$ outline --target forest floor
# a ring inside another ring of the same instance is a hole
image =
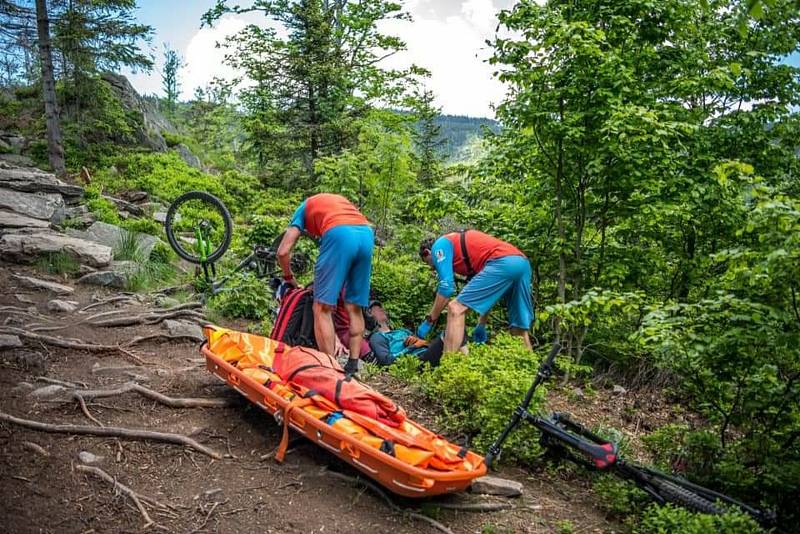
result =
[[[93,389],[112,389],[132,381],[172,397],[229,399],[230,406],[207,408],[172,408],[134,393],[88,400],[87,413],[104,425],[184,434],[225,456],[219,461],[185,446],[159,442],[42,432],[0,421],[0,514],[3,532],[140,532],[147,522],[132,500],[115,487],[114,479],[139,494],[152,521],[148,531],[317,533],[362,531],[403,533],[436,532],[429,524],[392,509],[375,493],[331,475],[335,472],[358,475],[328,453],[305,441],[297,441],[282,465],[260,457],[277,447],[281,435],[276,422],[207,372],[196,342],[152,340],[121,351],[86,351],[25,339],[23,348],[0,350],[0,411],[24,419],[56,424],[96,425],[65,391],[36,396],[31,393],[58,380]],[[502,467],[497,475],[524,483],[524,496],[509,501],[514,508],[493,513],[474,513],[438,509],[434,518],[456,533],[511,532],[540,533],[565,531],[568,520],[572,532],[624,532],[625,526],[607,517],[591,489],[589,478],[573,470]],[[11,274],[18,273],[65,283],[64,279],[0,262],[0,325],[0,330],[11,328],[27,329],[34,323],[65,328],[39,333],[106,345],[122,345],[136,337],[165,332],[160,324],[119,327],[86,326],[87,316],[125,307],[132,315],[157,309],[147,297],[101,304],[116,293],[79,286],[66,299],[79,302],[79,309],[97,303],[91,310],[57,315],[47,310],[51,294],[21,287]],[[630,392],[616,396],[607,389],[579,398],[566,386],[549,393],[548,409],[569,410],[580,419],[619,428],[627,435],[634,455],[641,454],[640,434],[677,417],[658,392]],[[408,387],[384,373],[370,379],[377,387],[400,401],[412,417],[436,430],[435,413]],[[93,464],[112,477],[111,482],[79,469],[88,452],[97,457]],[[405,511],[421,507],[415,501],[395,499]],[[477,496],[455,496],[450,499],[473,499]]]

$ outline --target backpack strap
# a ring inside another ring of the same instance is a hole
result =
[[[465,230],[460,232],[460,242],[461,254],[467,270],[467,277],[470,278],[474,277],[476,273],[473,268],[468,252],[466,241],[466,236],[467,230]]]

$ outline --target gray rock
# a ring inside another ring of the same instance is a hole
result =
[[[11,167],[23,167],[32,168],[36,166],[36,164],[30,157],[19,154],[7,153],[0,153],[0,161],[4,162]]]
[[[0,208],[33,218],[54,222],[59,222],[63,220],[64,212],[64,201],[62,195],[55,193],[29,193],[0,188]]]
[[[39,290],[45,290],[60,295],[68,295],[74,293],[74,288],[53,282],[32,277],[13,274],[12,278],[26,287]]]
[[[165,211],[156,211],[153,215],[153,219],[157,222],[163,224],[166,222],[167,218],[167,212]]]
[[[144,212],[142,208],[132,203],[119,198],[113,197],[107,195],[103,195],[103,198],[112,202],[121,212],[126,210],[130,214],[136,216],[140,216],[144,214]]]
[[[28,382],[22,382],[18,383],[15,387],[10,390],[10,393],[14,396],[18,396],[27,395],[34,390],[35,386]]]
[[[13,151],[13,148],[11,144],[7,142],[1,137],[0,138],[0,152],[3,153],[7,153]]]
[[[199,341],[204,340],[202,329],[199,325],[186,321],[168,319],[163,322],[167,330],[170,335],[191,337]]]
[[[126,200],[135,203],[139,203],[147,201],[149,197],[148,193],[143,191],[134,191],[126,194]]]
[[[98,270],[96,268],[86,265],[80,265],[77,273],[81,276],[91,273],[95,272]]]
[[[171,308],[180,304],[180,303],[177,299],[167,296],[161,295],[156,298],[155,302],[158,307],[165,308]]]
[[[50,227],[50,222],[46,220],[42,220],[3,210],[0,210],[0,229],[5,228],[35,228],[46,229]]]
[[[46,398],[55,396],[66,390],[64,386],[53,384],[36,389],[31,392],[30,396],[37,398]]]
[[[485,476],[474,480],[470,487],[470,492],[479,494],[494,495],[508,497],[518,497],[522,495],[523,489],[522,483],[515,481],[492,476]]]
[[[31,263],[44,254],[58,252],[67,253],[80,263],[84,263],[96,267],[105,267],[112,261],[112,248],[104,245],[54,232],[38,231],[37,232],[25,233],[21,232],[3,235],[0,239],[0,255],[6,259],[23,263]]]
[[[49,193],[58,194],[69,199],[78,199],[82,197],[84,192],[83,188],[79,186],[68,184],[58,179],[54,175],[35,168],[14,166],[4,163],[0,168],[0,187],[20,192],[35,193]]]
[[[578,399],[581,399],[585,398],[585,394],[581,387],[575,387],[572,392],[574,396]]]
[[[71,236],[90,241],[110,247],[114,249],[118,247],[124,236],[128,231],[124,229],[114,225],[102,222],[95,222],[90,227],[85,230],[77,230],[71,229],[66,232]],[[150,253],[155,245],[160,240],[156,237],[142,233],[136,233],[136,238],[140,251],[145,258],[149,257]]]
[[[49,301],[47,305],[48,310],[53,312],[60,313],[71,313],[77,310],[78,302],[72,301],[68,301],[55,299]]]
[[[104,458],[102,456],[98,456],[90,452],[86,451],[82,451],[78,453],[78,458],[81,463],[85,464],[89,464],[101,462]]]
[[[18,336],[14,335],[0,334],[0,350],[5,349],[18,348],[23,346],[22,342]]]
[[[627,392],[626,388],[620,385],[614,385],[612,390],[613,394],[618,395],[625,395]]]
[[[190,149],[184,144],[179,144],[173,148],[178,154],[188,165],[197,169],[202,169],[202,163],[198,156],[192,153]]]
[[[46,357],[41,353],[33,351],[23,350],[17,350],[14,354],[14,358],[17,364],[29,371],[38,375],[43,375],[46,373],[47,361]]]
[[[79,284],[95,285],[114,288],[123,289],[126,287],[128,279],[128,273],[121,271],[107,271],[98,271],[86,274],[77,280]]]
[[[6,132],[0,132],[0,140],[11,150],[18,152],[22,151],[27,145],[27,139],[23,136],[19,134]]]

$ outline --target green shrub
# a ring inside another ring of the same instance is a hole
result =
[[[171,264],[178,257],[171,247],[162,241],[157,241],[150,253],[150,261],[163,264]]]
[[[243,273],[233,277],[228,283],[223,291],[209,299],[209,306],[225,317],[240,318],[256,320],[261,320],[270,316],[274,305],[267,282],[257,278],[248,273]]]
[[[125,230],[123,230],[120,235],[119,239],[113,248],[114,260],[144,262],[146,258],[140,245],[138,237],[136,233]]]
[[[185,137],[179,134],[166,131],[162,131],[161,133],[168,147],[172,148],[180,144],[185,144]]]
[[[393,322],[398,325],[413,327],[427,315],[435,295],[435,277],[428,266],[416,257],[402,255],[390,247],[386,247],[381,250],[376,250],[373,261],[371,285],[377,297],[383,304]]]
[[[611,514],[625,516],[638,513],[651,499],[645,492],[629,482],[621,480],[609,474],[601,474],[594,482],[592,487],[594,492],[598,497],[598,501],[601,507]]]
[[[411,355],[404,355],[396,359],[388,369],[390,375],[403,381],[411,383],[419,381],[421,363],[418,357]]]
[[[128,280],[126,288],[131,291],[142,291],[152,289],[170,283],[175,279],[176,273],[175,269],[171,265],[150,260],[138,262],[133,270],[128,275]]]
[[[651,534],[655,533],[664,534],[706,534],[710,533],[721,534],[758,534],[763,531],[752,518],[742,513],[732,512],[721,515],[712,515],[693,513],[685,509],[672,506],[659,506],[652,503],[645,511],[641,520],[634,530],[635,534]]]
[[[105,223],[119,225],[121,221],[118,210],[115,204],[102,196],[103,190],[102,186],[96,185],[90,185],[85,188],[84,193],[84,199],[87,207],[97,220]]]
[[[120,226],[131,232],[143,233],[155,236],[159,236],[162,234],[163,226],[152,218],[142,217],[140,218],[131,218],[121,221]]]
[[[466,433],[473,437],[471,445],[480,450],[486,450],[503,429],[514,409],[523,398],[531,383],[543,355],[527,351],[520,338],[501,332],[491,344],[470,346],[470,352],[466,356],[459,353],[444,355],[440,366],[421,376],[423,389],[430,399],[439,404],[442,412],[441,422],[448,431]],[[504,459],[532,460],[541,452],[537,432],[528,425],[521,427],[509,437],[504,446]],[[531,410],[536,410],[544,398],[546,388],[540,386],[531,405]]]

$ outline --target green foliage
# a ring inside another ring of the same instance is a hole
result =
[[[248,273],[244,273],[235,276],[230,280],[223,291],[210,298],[208,302],[208,306],[225,317],[261,320],[269,317],[272,312],[273,303],[270,294],[269,288],[265,281],[258,279]]]
[[[388,371],[390,375],[403,381],[409,383],[418,382],[422,363],[417,356],[410,355],[404,355],[396,359],[389,368]]]
[[[496,438],[507,422],[514,408],[526,394],[540,362],[541,355],[528,351],[519,338],[502,332],[494,339],[492,344],[471,346],[468,356],[457,353],[444,355],[440,366],[421,376],[423,389],[432,401],[436,402],[442,410],[441,422],[448,431],[469,434],[472,438],[471,445],[479,450],[485,450]],[[536,433],[531,427],[523,426],[510,436],[504,447],[504,459],[532,460],[541,452]],[[540,387],[530,407],[534,411],[542,404],[546,389]]]
[[[186,140],[185,136],[177,133],[173,133],[168,131],[163,131],[161,134],[169,148],[173,148],[181,144],[185,144]]]
[[[574,526],[571,520],[559,520],[556,524],[556,530],[555,530],[557,534],[573,534],[574,530]]]
[[[177,259],[177,255],[169,245],[162,241],[158,241],[151,250],[150,257],[151,262],[163,264],[172,264]]]
[[[627,481],[621,480],[610,474],[603,474],[596,479],[593,483],[592,488],[594,492],[598,497],[598,501],[603,508],[609,513],[622,516],[633,515],[637,514],[641,509],[651,502],[651,498],[646,493]]]
[[[163,231],[163,226],[152,218],[144,217],[139,218],[130,218],[121,221],[120,226],[130,232],[135,232],[158,236],[162,235]]]
[[[401,324],[412,328],[426,315],[434,296],[434,278],[429,269],[417,256],[406,256],[398,254],[392,249],[388,247],[376,250],[373,260],[371,287],[395,324]]]
[[[745,514],[732,512],[721,515],[710,515],[693,513],[685,509],[672,506],[658,506],[652,503],[645,511],[640,522],[634,530],[635,534],[649,534],[654,533],[673,534],[704,534],[712,532],[720,534],[758,534],[763,531],[754,520]]]
[[[92,185],[86,187],[84,191],[84,199],[87,207],[97,220],[105,223],[119,225],[121,221],[117,207],[113,203],[102,196],[103,190],[102,186],[98,185]]]
[[[115,260],[144,262],[145,256],[139,242],[139,239],[136,233],[129,231],[122,231],[119,239],[113,248],[113,254]]]
[[[154,259],[143,261],[139,259],[135,266],[129,274],[126,287],[130,291],[144,291],[159,287],[170,283],[175,279],[176,273],[175,269],[171,264],[158,261]]]
[[[36,265],[39,270],[52,274],[58,275],[65,274],[75,274],[79,271],[80,265],[78,261],[72,256],[65,252],[52,252],[43,255],[38,258]]]

